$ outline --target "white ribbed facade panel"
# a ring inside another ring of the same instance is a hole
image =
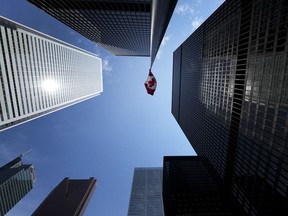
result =
[[[164,213],[162,197],[162,184],[163,168],[135,168],[130,199],[128,212],[128,216],[164,216]]]
[[[0,131],[60,109],[90,98],[98,95],[103,91],[102,74],[102,63],[100,58],[90,53],[56,39],[4,18],[0,16],[0,115]]]

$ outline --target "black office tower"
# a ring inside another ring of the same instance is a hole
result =
[[[95,190],[97,184],[97,180],[93,177],[86,179],[70,179],[66,176],[49,194],[45,199],[34,212],[32,216],[63,216],[83,216]]]
[[[231,215],[231,210],[229,204],[224,198],[222,190],[218,184],[217,177],[213,171],[213,168],[206,163],[208,162],[204,157],[194,156],[165,156],[163,162],[163,199],[165,214],[165,216],[186,215]]]
[[[287,0],[227,0],[174,52],[173,61],[173,76],[172,113],[198,155],[207,158],[214,168],[224,187],[224,192],[236,200],[248,215],[288,215],[288,136],[288,54],[288,7]]]
[[[177,0],[116,0],[71,0],[67,1],[43,0],[27,0],[73,29],[89,39],[95,42],[104,48],[116,55],[133,56],[151,56],[151,62],[153,62],[175,7]]]

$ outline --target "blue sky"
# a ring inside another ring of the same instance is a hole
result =
[[[0,15],[99,55],[103,60],[103,74],[104,92],[97,97],[0,133],[0,165],[4,164],[28,149],[33,148],[32,152],[23,158],[24,162],[33,164],[36,171],[36,183],[32,191],[23,198],[6,216],[22,216],[29,215],[33,212],[49,193],[64,177],[77,178],[88,178],[92,176],[98,179],[98,185],[86,211],[86,216],[118,216],[127,215],[132,180],[134,167],[161,167],[164,155],[195,155],[194,151],[172,115],[171,110],[172,56],[175,49],[224,1],[220,0],[179,0],[155,61],[152,70],[158,81],[158,85],[154,96],[147,95],[144,85],[150,64],[150,59],[141,57],[116,57],[27,2],[23,0],[1,0]]]

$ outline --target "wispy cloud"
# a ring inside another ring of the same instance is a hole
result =
[[[105,71],[109,71],[107,72],[112,71],[112,65],[111,67],[109,58],[103,58],[102,61],[102,69]]]
[[[197,17],[196,16],[192,22],[192,29],[194,30],[200,26],[202,24],[203,20],[202,18]]]
[[[161,59],[162,55],[162,50],[158,50],[156,57],[157,59]]]
[[[133,68],[134,66],[134,64],[130,61],[129,60],[128,64],[130,68]]]
[[[101,54],[100,57],[101,58],[102,58],[102,66],[103,72],[104,80],[106,84],[114,84],[120,82],[119,77],[118,79],[115,73],[113,73],[113,68],[111,64],[110,58],[109,56],[103,57],[101,57]]]
[[[161,43],[160,47],[164,47],[171,38],[171,35],[167,35],[169,36],[164,36]],[[160,48],[157,53],[156,57],[157,59],[161,59],[163,53],[161,49],[162,48]]]
[[[74,35],[77,33],[72,29],[68,28],[65,30],[68,31],[69,34]]]
[[[193,15],[195,11],[190,5],[186,4],[181,4],[183,5],[178,5],[180,6],[176,7],[176,14],[183,15],[181,16],[188,14]]]
[[[171,35],[167,35],[169,36],[164,36],[161,43],[161,46],[165,46],[170,39],[171,37]]]

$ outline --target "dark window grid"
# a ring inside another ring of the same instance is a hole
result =
[[[46,41],[46,55],[47,65],[47,69],[48,73],[47,74],[49,78],[50,79],[54,81],[55,81],[53,74],[54,70],[53,72],[53,66],[51,60],[52,54],[50,48],[51,48],[51,44],[50,41]],[[48,93],[50,101],[49,107],[55,105],[55,95],[54,97],[55,92],[53,91],[52,91]]]
[[[41,86],[45,80],[47,75],[46,74],[46,66],[45,66],[46,64],[45,57],[44,42],[42,38],[40,38],[38,39],[39,45],[40,56],[41,62],[42,80]],[[43,104],[45,110],[47,108],[48,100],[46,92],[45,92],[42,87],[43,97]]]
[[[62,70],[63,88],[63,101],[64,103],[67,102],[67,82],[68,84],[67,77],[67,64],[61,64],[62,62],[66,62],[66,57],[65,52],[66,48],[62,46],[60,48],[60,55],[61,53],[60,58],[61,62],[60,63],[62,69],[61,72]]]
[[[283,138],[284,138],[286,134],[285,133],[285,129],[286,129],[284,125],[279,125],[277,121],[277,115],[274,119],[273,124],[273,128],[275,131],[275,136],[276,136],[282,139]]]
[[[63,65],[63,63],[62,65],[60,61],[60,63],[62,68],[62,74],[64,75],[63,84],[63,95],[62,99],[63,98],[62,102],[66,102],[70,100],[68,98],[67,96],[69,92],[69,82],[68,71],[67,67],[68,67],[67,63]],[[65,47],[61,47],[60,51],[62,60],[61,61],[67,62],[66,48]]]
[[[16,117],[17,105],[16,101],[15,100],[14,88],[15,83],[15,79],[13,75],[14,71],[12,67],[13,67],[12,59],[11,54],[11,48],[9,42],[8,30],[5,26],[4,31],[4,36],[6,40],[2,40],[4,41],[2,42],[6,41],[6,46],[7,50],[5,49],[5,55],[4,59],[6,72],[6,79],[7,79],[9,95],[12,113],[11,114],[10,119]],[[6,54],[7,52],[8,54],[7,56]]]
[[[34,111],[40,110],[39,109],[39,105],[37,84],[37,77],[35,69],[35,54],[34,50],[33,37],[30,35],[26,35],[27,41],[27,46],[29,50],[29,58],[31,78],[32,86],[31,85],[33,94],[32,97],[33,97],[33,101]]]
[[[280,134],[282,136],[277,136],[277,133],[273,138],[273,144],[275,147],[276,148],[280,150],[278,151],[284,151],[286,138],[287,137],[287,133],[282,134],[284,135]]]
[[[55,63],[54,62],[52,58],[52,55],[56,55],[55,54],[52,50],[52,45],[51,43],[47,41],[47,52],[48,56],[47,56],[49,64],[48,69],[50,73],[49,72],[49,77],[56,82],[57,82],[57,86],[58,85],[58,81],[59,80],[55,79],[55,72],[54,67],[53,69]],[[51,106],[55,106],[57,104],[56,101],[56,95],[58,90],[52,92],[50,92],[51,97],[52,101],[51,99],[52,103]]]
[[[19,77],[20,89],[20,97],[22,101],[22,108],[23,114],[24,116],[27,112],[27,104],[26,104],[24,99],[25,95],[25,89],[24,78],[23,69],[21,53],[20,41],[19,34],[20,36],[20,32],[17,31],[15,32],[16,36],[15,41],[15,45],[17,60],[18,63],[17,64],[19,73]]]
[[[26,100],[25,102],[26,106],[25,107],[27,111],[26,114],[30,113],[31,111],[31,104],[29,102],[30,97],[28,96],[30,95],[28,82],[27,79],[28,75],[27,77],[26,57],[26,55],[23,34],[22,32],[19,32],[19,40],[20,44],[19,44],[21,59],[21,66],[23,78],[24,87],[23,92],[24,90]]]
[[[9,56],[11,73],[10,82],[12,77],[12,83],[13,81],[11,88],[11,92],[14,96],[15,97],[11,99],[16,99],[11,101],[11,106],[13,103],[13,117],[16,117],[16,112],[18,116],[19,114],[19,106],[18,95],[16,91],[16,85],[15,76],[17,76],[17,71],[16,71],[14,62],[15,62],[14,56],[13,54],[14,48],[13,44],[14,38],[11,33],[12,33],[10,29],[6,29],[7,47],[9,52]],[[10,38],[11,40],[8,39]]]
[[[36,77],[35,76],[36,86],[35,84],[36,91],[35,89],[37,96],[37,102],[38,108],[36,109],[41,110],[43,107],[42,101],[41,99],[42,95],[41,88],[41,75],[39,64],[40,57],[39,56],[39,51],[38,42],[37,38],[33,37],[31,37],[31,41],[33,50],[32,49],[33,55],[34,65],[34,69]]]
[[[17,72],[17,65],[15,61],[15,52],[14,41],[13,32],[8,31],[8,35],[11,39],[10,41],[9,39],[10,47],[12,47],[12,48],[9,52],[10,57],[10,61],[12,68],[12,73],[14,89],[13,90],[15,93],[15,97],[16,107],[17,115],[20,115],[18,97],[17,91],[18,87],[18,82],[14,80],[16,80],[17,77],[18,79]],[[16,88],[17,86],[17,90]]]
[[[35,108],[35,105],[33,97],[34,94],[33,89],[33,79],[31,75],[30,59],[30,48],[28,42],[28,35],[24,33],[22,33],[22,38],[24,49],[25,56],[24,61],[25,59],[26,72],[28,91],[30,103],[28,103],[30,106],[30,112],[34,112]]]
[[[285,37],[286,38],[277,39],[279,40],[275,41],[276,45],[274,45],[276,49],[276,53],[278,51],[284,51],[285,49],[286,46],[287,48],[287,38]]]
[[[78,86],[82,86],[83,85],[78,85],[76,81],[77,79],[77,69],[74,67],[77,66],[73,63],[75,63],[74,59],[76,59],[75,55],[77,55],[73,52],[70,53],[71,62],[73,62],[72,66],[71,64],[71,69],[73,73],[71,78],[71,82],[73,87],[71,92],[72,100],[78,96],[78,95],[82,95],[85,91],[86,88],[82,87],[80,92],[79,93],[73,90],[76,89],[77,89]],[[83,80],[83,78],[79,78],[82,80]]]
[[[55,74],[55,76],[59,86],[59,88],[57,92],[56,103],[59,104],[61,103],[61,99],[60,101],[61,95],[61,91],[62,85],[61,81],[60,72],[58,65],[57,58],[59,55],[57,47],[57,45],[52,43],[51,46],[52,44],[52,53],[55,54],[51,57],[53,57],[53,62]]]
[[[4,201],[4,205],[6,209],[6,211],[8,211],[10,204],[9,206],[10,200],[9,201],[10,198],[9,193],[7,191],[7,186],[6,188],[7,183],[4,183],[3,188],[2,186],[3,194],[4,196],[2,197],[6,197],[2,200]]]
[[[4,106],[3,108],[1,104],[0,105],[0,120],[3,121],[4,121],[3,113],[3,109],[5,109],[5,105]],[[2,89],[3,89],[4,89],[2,71],[1,66],[0,69],[0,81]],[[1,32],[0,31],[0,36],[1,37]],[[0,38],[0,43],[1,41],[1,39],[2,38]],[[5,90],[1,90],[3,91]],[[5,102],[3,103],[5,104]],[[4,92],[3,93],[4,95]]]
[[[40,105],[40,109],[44,109],[44,95],[42,89],[43,75],[42,60],[41,53],[41,49],[40,45],[41,41],[40,38],[36,37],[34,38],[35,42],[35,48],[37,55],[37,59],[36,64],[37,64],[38,82],[38,88]]]
[[[22,108],[23,104],[22,106],[23,101],[21,95],[22,95],[20,85],[20,80],[19,76],[20,76],[19,70],[19,66],[17,60],[17,54],[16,54],[18,47],[16,47],[17,45],[17,39],[16,32],[13,30],[11,30],[11,35],[13,51],[12,51],[14,55],[13,56],[13,67],[15,68],[14,72],[15,76],[15,82],[14,86],[16,86],[15,92],[17,104],[18,114],[18,116],[21,116],[23,113],[20,108],[20,107]]]
[[[63,74],[65,74],[64,84],[63,85],[65,89],[64,96],[64,102],[68,102],[69,100],[68,96],[69,90],[69,80],[68,73],[67,56],[67,48],[63,47],[61,47],[62,51],[61,52],[63,60],[63,62],[67,62],[64,64],[63,63],[64,68],[63,69]]]
[[[135,31],[134,30],[134,32],[135,32]]]
[[[71,51],[70,52],[70,58],[72,63],[71,65],[71,69],[73,73],[71,79],[72,85],[73,87],[71,92],[71,96],[72,100],[76,98],[77,98],[78,94],[79,93],[74,90],[75,89],[80,85],[77,85],[77,71],[74,59],[76,59],[76,53]],[[84,87],[81,87],[83,88],[79,88],[81,89],[81,93],[84,92]],[[81,95],[80,93],[79,95]]]
[[[44,41],[44,49],[45,53],[46,67],[46,78],[50,79],[52,78],[52,74],[51,74],[52,72],[50,68],[51,65],[49,55],[50,54],[49,51],[49,41],[45,40]],[[53,102],[53,92],[46,92],[46,94],[48,98],[48,108],[49,108],[54,105]]]
[[[284,178],[287,183],[288,179],[288,165],[284,160],[284,158],[282,161],[280,173],[281,173],[280,178],[281,176],[283,180]]]
[[[4,70],[6,71],[2,71],[1,77],[2,85],[3,94],[5,105],[6,115],[7,119],[10,119],[10,115],[8,107],[7,95],[9,92],[7,93],[5,89],[6,89],[7,85],[7,82],[5,82],[7,79],[7,77],[5,81],[4,78],[3,74],[5,73],[6,76],[7,67],[5,51],[4,46],[4,41],[3,36],[5,33],[5,28],[2,32],[0,28],[0,42],[2,50],[3,59],[4,63]]]
[[[280,179],[278,182],[277,189],[277,190],[284,198],[286,196],[287,190],[287,184],[282,182]]]
[[[70,57],[72,57],[69,54],[69,50],[67,49],[65,50],[67,65],[67,71],[69,74],[69,76],[67,76],[67,87],[69,86],[69,88],[67,88],[67,99],[69,102],[71,99],[71,91],[72,87],[71,78],[70,72],[71,72],[70,68],[71,64],[70,65],[71,61]]]
[[[66,24],[70,26],[76,31],[77,31],[77,30],[88,37],[88,38],[93,39],[91,35],[89,37],[89,34],[86,35],[85,32],[86,31],[81,31],[82,28],[83,30],[83,26],[81,26],[81,22],[80,21],[76,22],[75,21],[76,19],[70,20],[63,16],[64,17],[59,16],[59,17],[56,15],[54,15],[55,17],[60,19],[61,20]],[[99,41],[100,39],[100,37],[99,32],[96,32],[92,31],[94,32],[93,36],[95,40],[95,35],[96,37],[96,41]],[[94,29],[92,25],[88,27],[90,31]],[[78,20],[81,20],[81,17],[77,17],[77,21]]]

